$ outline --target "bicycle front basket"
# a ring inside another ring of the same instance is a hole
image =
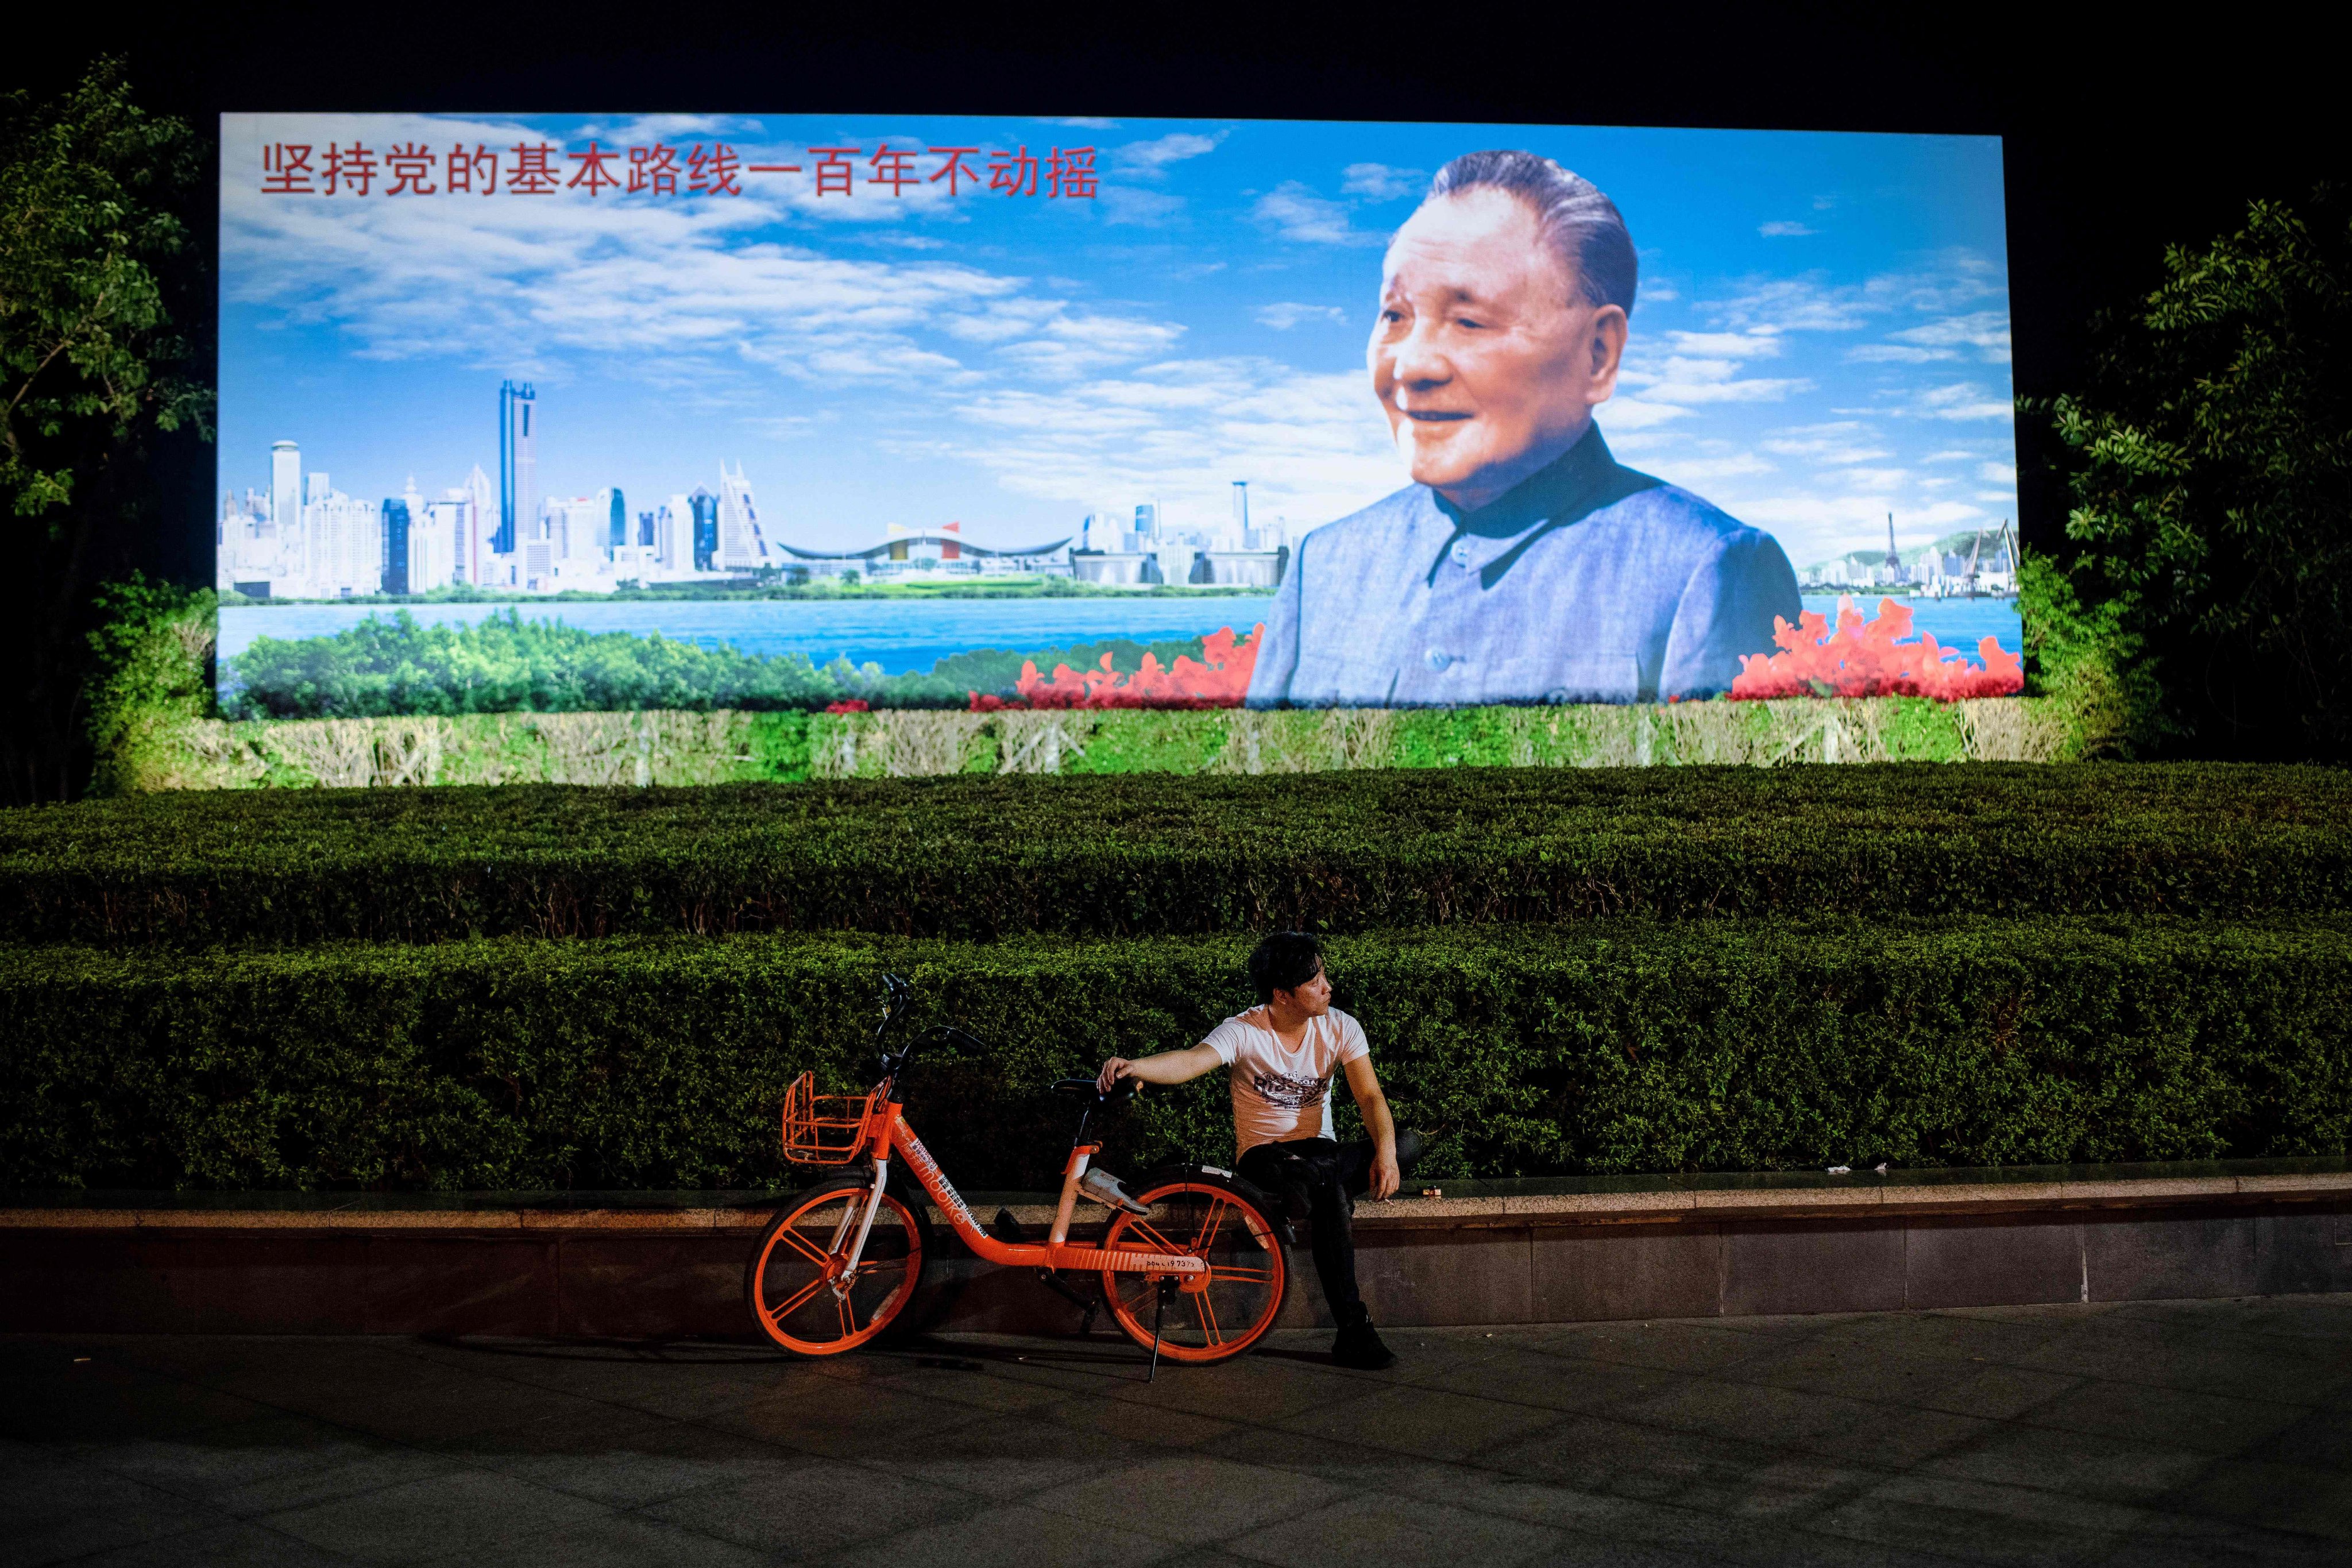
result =
[[[786,1089],[782,1114],[782,1152],[789,1162],[812,1164],[839,1164],[854,1160],[863,1148],[871,1110],[872,1095],[820,1095],[814,1092],[813,1072],[804,1072]]]

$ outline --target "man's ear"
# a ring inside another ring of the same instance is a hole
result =
[[[1627,314],[1622,307],[1612,304],[1597,308],[1587,331],[1591,402],[1596,405],[1612,397],[1631,330]]]

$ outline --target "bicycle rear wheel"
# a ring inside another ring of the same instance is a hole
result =
[[[1241,1353],[1265,1335],[1280,1313],[1287,1283],[1286,1262],[1279,1235],[1270,1218],[1249,1195],[1215,1176],[1191,1172],[1149,1179],[1136,1197],[1152,1209],[1149,1217],[1118,1213],[1106,1235],[1105,1248],[1199,1256],[1210,1265],[1206,1278],[1179,1283],[1162,1303],[1156,1300],[1159,1277],[1104,1270],[1103,1297],[1119,1328],[1139,1345],[1151,1346],[1157,1320],[1160,1355],[1173,1361],[1200,1363],[1218,1362]]]
[[[761,1237],[747,1273],[746,1296],[756,1322],[772,1342],[799,1354],[814,1356],[845,1353],[880,1338],[900,1318],[916,1294],[929,1247],[929,1224],[919,1202],[902,1194],[895,1181],[885,1191],[855,1272],[846,1268],[871,1190],[871,1177],[844,1176],[821,1184],[793,1198]]]

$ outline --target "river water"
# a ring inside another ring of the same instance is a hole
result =
[[[307,604],[224,608],[220,613],[219,652],[223,670],[258,637],[291,639],[333,635],[374,616],[388,619],[404,610],[420,623],[468,625],[512,606],[527,620],[551,620],[590,632],[653,633],[705,646],[726,644],[761,657],[800,652],[820,665],[840,655],[856,664],[877,663],[888,674],[924,672],[950,655],[985,648],[1026,652],[1123,637],[1144,642],[1199,637],[1228,626],[1242,634],[1267,617],[1272,596],[1171,597],[1076,598],[667,601],[659,600],[416,604],[408,605]],[[2020,646],[2020,623],[2014,600],[1911,600],[1915,630],[1973,655],[1985,635],[2013,653]],[[1804,606],[1835,620],[1835,595],[1805,595]],[[1876,614],[1876,599],[1857,600],[1865,614]]]

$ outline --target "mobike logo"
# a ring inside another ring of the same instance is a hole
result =
[[[1147,1274],[1192,1273],[1197,1271],[1199,1262],[1187,1255],[1151,1258],[1143,1263],[1140,1271]]]
[[[913,1168],[923,1186],[950,1211],[952,1217],[960,1217],[965,1227],[978,1229],[978,1223],[965,1204],[919,1139],[902,1126],[900,1146],[909,1165]]]

